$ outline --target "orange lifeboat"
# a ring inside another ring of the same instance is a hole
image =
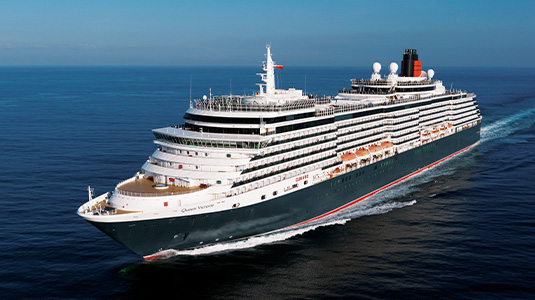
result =
[[[350,161],[355,159],[356,157],[356,155],[352,153],[346,153],[341,156],[343,162],[344,161]]]
[[[430,134],[429,130],[424,130],[422,133],[423,136],[426,137],[430,135]]]
[[[382,148],[381,147],[376,145],[371,145],[373,146],[369,147],[369,151],[372,153],[374,153],[382,150]]]
[[[438,130],[435,126],[432,130],[432,133],[437,133],[438,131]]]
[[[452,123],[448,123],[448,127],[450,128],[454,126],[453,125]]]
[[[383,143],[382,141],[381,146],[383,149],[387,149],[393,147],[393,143],[386,141],[384,142]]]
[[[358,157],[368,156],[371,153],[368,150],[364,149],[359,149],[356,153]]]

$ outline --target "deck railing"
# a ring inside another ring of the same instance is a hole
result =
[[[122,190],[118,188],[115,188],[115,192],[119,194],[127,196],[142,197],[156,197],[169,196],[176,195],[187,194],[200,191],[201,190],[206,189],[204,188],[199,188],[177,192],[167,192],[153,193],[149,193],[133,192]]]
[[[315,107],[316,104],[329,104],[331,100],[331,97],[317,98],[310,98],[306,100],[300,100],[290,101],[280,104],[259,104],[245,103],[236,97],[229,98],[220,96],[210,99],[198,99],[194,100],[195,106],[196,109],[213,111],[222,111],[259,112],[277,112],[302,109],[311,108]]]

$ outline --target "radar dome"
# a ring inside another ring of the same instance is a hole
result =
[[[434,75],[434,71],[433,69],[429,69],[427,72],[429,80],[430,79],[432,79]]]
[[[207,100],[207,96],[205,95],[203,95],[203,100]]]
[[[390,73],[395,74],[397,72],[398,68],[398,67],[397,63],[393,62],[389,65],[389,69]]]
[[[374,73],[379,73],[381,69],[381,64],[378,62],[374,62],[372,66],[372,69]]]

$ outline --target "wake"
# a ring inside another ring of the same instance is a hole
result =
[[[271,244],[281,242],[321,227],[336,225],[342,225],[351,220],[359,217],[386,213],[392,210],[413,205],[417,202],[413,200],[406,202],[397,202],[379,203],[369,202],[364,205],[355,204],[356,209],[343,211],[330,217],[303,225],[296,228],[279,230],[274,232],[251,237],[241,240],[211,245],[205,247],[189,250],[166,250],[163,254],[164,258],[168,258],[178,256],[188,256],[205,255],[246,249],[255,247],[260,245]]]
[[[481,142],[487,142],[491,140],[507,137],[517,131],[528,128],[532,125],[535,121],[533,117],[535,114],[535,108],[532,108],[496,121],[490,124],[483,126],[481,130]]]

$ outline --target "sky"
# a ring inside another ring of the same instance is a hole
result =
[[[256,66],[264,59],[265,47],[269,42],[275,60],[283,65],[304,66],[369,66],[374,61],[388,62],[401,60],[405,48],[417,48],[421,60],[432,66],[501,67],[535,67],[535,0],[483,1],[460,0],[437,1],[433,0],[419,1],[415,0],[387,1],[379,0],[353,1],[253,1],[208,1],[170,1],[166,0],[152,1],[119,0],[65,1],[50,0],[42,1],[0,1],[0,66],[40,66],[44,65],[77,66]]]

